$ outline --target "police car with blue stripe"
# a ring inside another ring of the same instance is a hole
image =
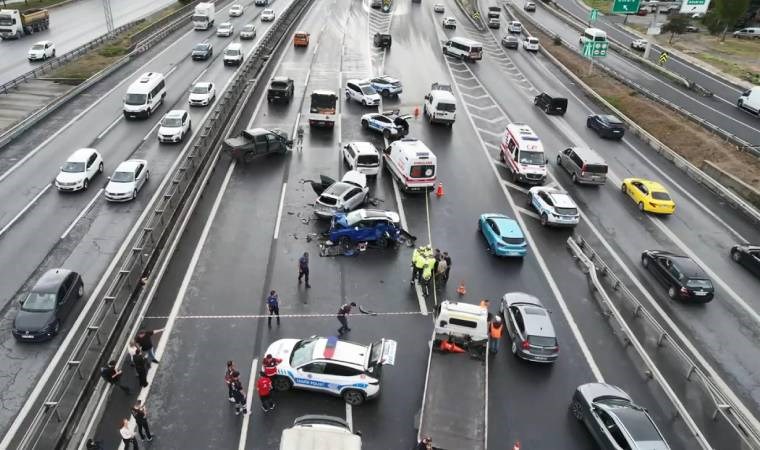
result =
[[[390,139],[400,139],[407,135],[409,131],[409,127],[408,120],[412,117],[409,115],[400,115],[398,110],[392,110],[379,113],[369,113],[362,116],[361,121],[363,129],[370,129],[382,133],[385,138]]]
[[[364,345],[340,340],[334,336],[330,337],[312,337],[308,339],[283,339],[276,341],[269,346],[265,354],[270,354],[283,360],[277,367],[277,373],[272,379],[274,390],[283,391],[294,389],[308,389],[342,397],[345,402],[353,406],[361,405],[364,401],[379,396],[381,374],[383,365],[393,365],[395,360],[397,341],[384,339],[369,345]]]
[[[579,212],[576,204],[568,193],[557,189],[541,186],[537,186],[530,189],[528,203],[537,211],[542,226],[552,225],[559,226],[566,226],[575,227],[579,222]]]
[[[397,97],[403,90],[401,81],[395,78],[385,75],[369,79],[369,81],[373,88],[384,97],[392,96]]]

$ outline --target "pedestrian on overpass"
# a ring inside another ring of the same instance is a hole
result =
[[[240,374],[237,370],[232,373],[232,385],[233,397],[235,401],[235,414],[238,415],[242,412],[244,415],[248,414],[247,405],[247,398],[244,391],[242,383],[240,380]]]
[[[235,399],[233,394],[233,390],[232,383],[234,378],[233,373],[237,371],[236,365],[233,360],[228,360],[226,370],[224,378],[226,384],[228,388],[228,399],[231,403],[235,403]]]
[[[265,370],[261,370],[259,378],[257,381],[257,388],[262,405],[263,412],[269,412],[275,409],[276,406],[274,401],[271,398],[272,383],[270,379],[266,374]]]
[[[277,319],[277,325],[280,326],[279,303],[278,296],[275,290],[271,290],[269,295],[266,300],[267,305],[269,312],[268,323],[268,327],[271,328],[271,320],[273,315],[276,315]]]
[[[147,375],[150,368],[150,363],[145,354],[138,348],[133,358],[134,365],[140,387],[148,387]]]
[[[503,333],[503,324],[500,316],[496,315],[491,322],[489,326],[489,353],[494,355],[498,353],[499,343]]]
[[[116,360],[110,360],[107,366],[101,368],[100,371],[101,376],[104,380],[110,384],[117,386],[121,389],[128,395],[130,394],[130,389],[126,386],[121,383],[121,378],[123,371],[116,369]]]
[[[162,328],[161,329],[149,330],[140,330],[136,336],[135,340],[140,348],[145,354],[148,359],[152,362],[159,363],[155,356],[153,343],[152,342],[152,336],[162,333],[166,329]]]
[[[350,302],[349,304],[345,304],[340,307],[337,313],[337,318],[341,324],[341,326],[338,330],[338,334],[342,336],[346,332],[352,331],[348,326],[348,317],[351,311],[352,307],[357,306],[355,302]]]
[[[147,419],[147,411],[142,401],[138,399],[135,404],[131,409],[131,413],[135,419],[138,429],[139,434],[142,440],[146,440],[147,435],[147,441],[153,441],[153,435],[151,434]]]
[[[130,429],[129,424],[129,419],[124,418],[121,423],[121,427],[119,431],[124,445],[124,450],[129,450],[131,445],[134,450],[139,450],[138,443],[135,436],[134,432]]]
[[[305,252],[299,259],[299,270],[298,281],[300,286],[303,277],[305,277],[305,287],[310,289],[309,276],[309,252]]]

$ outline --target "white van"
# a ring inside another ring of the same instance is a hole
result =
[[[518,21],[510,21],[508,25],[508,32],[512,34],[521,34],[522,32],[522,26],[520,22]]]
[[[393,142],[384,151],[385,166],[394,178],[399,182],[401,189],[405,192],[429,192],[434,188],[437,178],[437,160],[435,154],[420,140],[413,138],[405,138]]]
[[[243,49],[241,43],[230,43],[225,49],[223,55],[223,61],[224,65],[240,65],[243,61]]]
[[[295,419],[293,426],[284,430],[282,434],[279,449],[286,450],[361,450],[362,442],[359,434],[353,432],[347,422],[341,418],[324,415],[307,415]]]
[[[482,49],[483,45],[479,42],[467,38],[459,37],[455,37],[443,43],[443,51],[444,55],[449,55],[472,61],[482,60]]]
[[[123,106],[123,112],[126,119],[140,117],[145,118],[150,117],[155,110],[160,106],[166,96],[165,79],[164,74],[153,72],[147,72],[129,86],[124,97]]]
[[[744,91],[737,101],[737,105],[740,109],[744,109],[750,112],[755,114],[760,115],[760,86],[755,86],[750,89]]]
[[[606,32],[600,29],[596,28],[586,28],[579,38],[579,43],[583,46],[587,42],[607,42],[607,37]]]
[[[343,158],[349,169],[369,176],[376,176],[380,168],[380,156],[376,147],[371,142],[352,142],[342,148]]]
[[[547,176],[547,167],[548,163],[540,139],[528,125],[519,123],[509,123],[506,128],[500,146],[500,157],[505,163],[507,169],[511,174],[513,182],[522,182],[530,184],[543,184]]]
[[[454,123],[456,115],[456,99],[453,94],[451,86],[447,84],[437,83],[432,83],[430,92],[425,97],[425,102],[423,108],[423,113],[428,119],[431,124],[436,122],[446,124],[450,126]]]

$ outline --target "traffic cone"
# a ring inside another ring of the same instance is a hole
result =
[[[457,293],[461,296],[465,295],[466,294],[466,290],[464,281],[460,281],[459,285],[456,290]]]
[[[520,450],[521,447],[519,439],[514,445],[512,450]]]
[[[440,198],[444,196],[444,190],[441,182],[438,182],[438,183],[435,194],[438,198]]]
[[[413,114],[416,120],[418,118],[420,114],[420,110],[419,107],[415,107]]]

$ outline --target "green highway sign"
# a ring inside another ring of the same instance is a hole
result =
[[[589,13],[589,21],[592,22],[597,20],[598,18],[599,10],[597,9],[591,9]]]
[[[593,42],[589,41],[589,42],[584,43],[582,50],[582,56],[589,58],[594,58],[605,57],[607,54],[608,46],[608,42]]]
[[[686,4],[688,5],[692,5],[696,6],[703,5],[706,3],[706,0],[686,0]]]
[[[640,5],[640,0],[614,0],[614,2],[611,11],[612,13],[629,14],[634,14],[638,12]]]

